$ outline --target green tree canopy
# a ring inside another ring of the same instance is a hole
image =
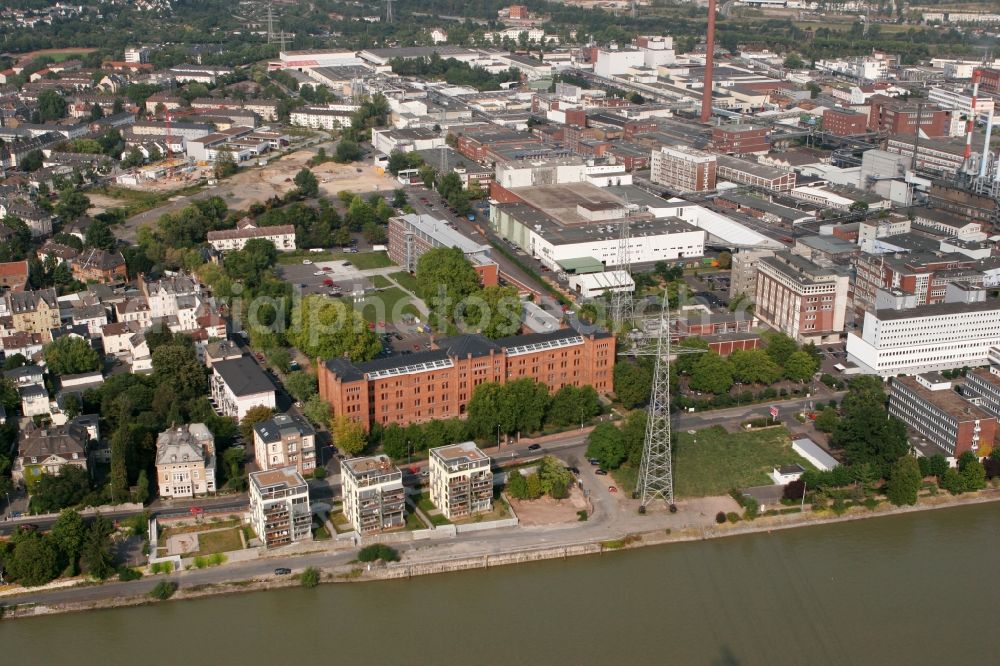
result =
[[[305,197],[310,198],[318,196],[319,192],[319,184],[315,175],[307,168],[302,168],[294,178],[294,182],[300,194]]]
[[[609,422],[602,422],[589,434],[586,456],[597,460],[603,469],[616,469],[626,460],[627,454],[623,433],[617,426]]]
[[[784,372],[786,377],[794,381],[806,382],[811,379],[817,368],[817,364],[814,358],[804,351],[798,351],[789,355],[784,364]]]
[[[547,415],[547,421],[556,425],[562,426],[582,423],[586,421],[600,413],[600,404],[597,392],[592,386],[583,386],[579,388],[570,385],[566,385],[557,391],[552,398]]]
[[[318,383],[315,375],[304,371],[296,371],[286,376],[284,384],[289,393],[298,401],[305,402],[318,393]]]
[[[790,355],[797,351],[798,346],[793,339],[784,333],[769,331],[761,335],[766,342],[766,351],[778,365],[784,366],[785,363]]]
[[[357,456],[363,451],[367,443],[365,432],[361,424],[343,415],[334,418],[331,424],[331,431],[334,445],[347,456]]]
[[[286,335],[290,343],[311,358],[329,358],[347,357],[354,361],[366,361],[375,357],[383,349],[377,333],[368,328],[361,314],[350,308],[342,302],[322,295],[313,294],[303,298],[293,307],[292,326]]]
[[[496,339],[517,334],[520,330],[523,310],[523,303],[518,296],[517,289],[511,286],[488,286],[469,296],[470,305],[466,312],[466,322],[477,329],[487,338]]]
[[[100,356],[87,341],[71,334],[57,339],[45,346],[43,353],[48,370],[57,375],[70,375],[96,371],[100,366]]]
[[[916,504],[918,493],[922,480],[917,460],[913,456],[904,455],[893,464],[886,487],[886,495],[893,504],[898,506]]]
[[[617,362],[614,369],[614,390],[618,399],[627,410],[646,403],[649,399],[652,387],[653,371],[650,364],[641,359],[637,361],[625,360]]]
[[[12,556],[6,560],[6,566],[12,578],[27,587],[43,585],[55,579],[60,573],[59,551],[50,539],[36,534],[19,542],[14,548]]]
[[[745,384],[758,384],[769,385],[775,383],[781,378],[782,372],[781,368],[766,351],[759,349],[751,350],[735,350],[729,357],[733,370],[734,379]]]
[[[690,385],[692,389],[710,392],[716,394],[728,393],[733,384],[733,369],[729,361],[712,350],[704,354],[699,355],[691,374]]]

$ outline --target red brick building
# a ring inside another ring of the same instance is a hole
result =
[[[726,127],[713,127],[711,143],[714,152],[737,155],[750,154],[766,154],[770,148],[767,128],[748,126],[730,126]]]
[[[989,93],[1000,94],[1000,69],[993,69],[985,68],[980,70],[981,74],[980,83],[980,90]]]
[[[29,275],[29,267],[27,261],[16,261],[12,262],[0,263],[0,288],[6,288],[15,291],[21,291],[25,288]]]
[[[888,411],[890,415],[901,420],[940,448],[948,456],[960,457],[965,451],[974,451],[978,456],[987,455],[993,448],[997,430],[997,419],[981,408],[961,398],[952,388],[951,384],[935,372],[922,375],[893,378],[890,385]]]
[[[836,109],[828,109],[824,111],[822,118],[822,124],[823,130],[832,134],[839,136],[849,136],[859,134],[865,134],[868,130],[868,117],[864,114],[848,110]]]
[[[882,95],[875,95],[870,100],[869,129],[885,131],[891,134],[915,134],[918,116],[921,129],[927,137],[948,137],[951,120],[951,111],[926,103],[918,108],[919,103],[915,101],[903,100]]]
[[[571,328],[551,332],[517,336],[492,341],[478,334],[458,336],[439,340],[435,349],[356,364],[342,358],[321,361],[318,366],[319,395],[329,403],[335,416],[343,415],[368,427],[375,423],[404,425],[464,416],[475,387],[485,382],[501,383],[526,378],[545,383],[552,394],[564,385],[592,386],[602,395],[612,392],[616,340],[607,333],[583,334]]]
[[[509,8],[509,18],[516,20],[524,20],[529,18],[529,11],[527,6],[522,5],[511,5]]]
[[[127,281],[126,261],[120,252],[109,252],[99,249],[90,249],[83,252],[71,261],[71,270],[74,277],[82,282],[113,283],[122,283]]]

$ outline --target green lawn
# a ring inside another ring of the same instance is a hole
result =
[[[279,264],[296,264],[301,263],[303,259],[308,259],[314,262],[321,261],[329,261],[335,258],[333,253],[329,252],[314,253],[307,250],[299,250],[291,252],[280,252],[277,260]]]
[[[416,317],[420,316],[419,312],[412,303],[412,297],[397,287],[391,287],[380,292],[369,295],[362,302],[354,304],[354,308],[361,313],[367,322],[384,321],[393,321],[397,319],[399,314],[410,314]]]
[[[380,275],[374,275],[369,278],[375,288],[388,288],[394,286],[390,280],[384,276]]]
[[[119,200],[121,205],[115,206],[124,209],[127,218],[157,207],[165,203],[173,197],[188,197],[203,189],[203,184],[197,183],[180,189],[166,192],[151,192],[121,187],[107,186],[93,189],[94,192]]]
[[[768,475],[774,466],[798,463],[809,470],[810,465],[792,450],[788,430],[780,428],[751,432],[728,433],[723,427],[715,426],[690,435],[686,432],[675,432],[674,461],[673,467],[675,494],[679,497],[695,497],[726,494],[732,489],[772,483]]]
[[[361,270],[389,267],[395,265],[389,258],[386,252],[371,252],[353,253],[333,252],[333,258],[337,260],[344,260],[349,261],[356,267]]]
[[[396,281],[399,285],[415,294],[418,294],[417,282],[416,278],[409,273],[404,271],[402,271],[389,274],[391,278]]]
[[[233,528],[214,532],[198,533],[199,544],[198,555],[205,555],[240,550],[243,548],[240,528]]]

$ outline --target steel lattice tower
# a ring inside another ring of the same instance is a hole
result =
[[[386,23],[389,24],[393,23],[394,19],[392,7],[393,0],[386,0]]]
[[[613,329],[613,333],[618,334],[628,333],[631,329],[631,325],[634,318],[633,297],[632,293],[626,290],[618,290],[611,293],[610,313]],[[630,276],[631,272],[630,265],[630,213],[627,200],[620,229],[616,270],[624,272],[626,276]]]
[[[674,499],[672,468],[672,435],[670,415],[670,372],[671,336],[669,319],[664,312],[660,319],[661,329],[656,345],[656,357],[651,395],[649,405],[643,451],[636,490],[636,495],[643,507],[654,500],[661,499],[669,505],[673,505]]]

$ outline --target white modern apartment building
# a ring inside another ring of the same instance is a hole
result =
[[[248,411],[256,406],[265,406],[273,409],[276,405],[275,388],[269,378],[250,357],[244,356],[239,358],[213,363],[210,383],[211,397],[217,411],[221,414],[242,421]]]
[[[156,468],[159,496],[167,498],[188,498],[216,492],[215,473],[216,461],[214,445],[214,436],[204,423],[194,423],[186,426],[177,426],[159,434],[156,445]]]
[[[473,441],[433,448],[429,451],[430,487],[431,502],[450,520],[492,510],[493,477],[490,458],[477,447]]]
[[[248,241],[252,239],[260,239],[270,241],[278,251],[292,251],[296,250],[295,229],[293,225],[282,225],[259,227],[248,224],[235,229],[213,231],[207,232],[207,241],[216,251],[223,252],[243,249]]]
[[[945,302],[920,306],[906,310],[880,310],[866,312],[861,335],[852,332],[847,339],[848,360],[856,364],[866,373],[888,377],[900,374],[914,374],[987,364],[990,348],[1000,346],[1000,300],[985,300],[984,292],[951,284]],[[973,296],[963,298],[962,294]]]
[[[256,534],[264,543],[267,548],[272,548],[312,539],[311,528],[312,520],[307,483],[293,466],[269,470],[254,472],[249,475],[249,496],[251,524]]]
[[[351,125],[353,111],[333,109],[325,107],[303,106],[290,112],[289,120],[291,125],[302,127],[330,130],[346,128]]]
[[[405,526],[405,489],[402,483],[402,474],[385,454],[351,459],[342,462],[343,513],[360,536]]]

